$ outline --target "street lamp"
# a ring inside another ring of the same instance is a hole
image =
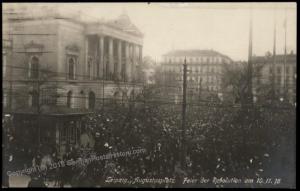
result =
[[[281,97],[280,100],[282,103],[284,99]]]

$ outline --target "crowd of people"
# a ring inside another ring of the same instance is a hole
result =
[[[83,186],[129,186],[120,184],[109,184],[105,181],[107,177],[133,179],[137,177],[146,178],[163,178],[167,177],[177,179],[176,184],[147,184],[130,186],[176,187],[181,185],[183,177],[197,178],[228,177],[250,178],[281,176],[273,172],[289,172],[290,158],[282,156],[282,152],[288,156],[292,155],[295,142],[295,108],[288,109],[256,107],[232,107],[226,106],[222,107],[212,106],[187,106],[185,130],[185,147],[184,166],[180,165],[182,154],[181,136],[182,122],[181,107],[177,105],[145,104],[139,105],[132,103],[126,106],[115,104],[95,112],[83,119],[88,131],[95,137],[94,154],[101,155],[114,152],[127,151],[131,149],[142,148],[147,152],[142,154],[91,162],[87,165],[59,168],[41,175],[33,173],[31,185],[41,185],[42,180],[54,178],[58,187],[69,183],[72,187]],[[24,166],[41,165],[59,161],[56,152],[45,154],[40,148],[24,150],[14,138],[12,132],[6,132],[7,138],[5,148],[7,167],[10,171]],[[69,147],[63,157],[64,161],[83,157],[78,148]],[[3,120],[4,129],[10,122]]]

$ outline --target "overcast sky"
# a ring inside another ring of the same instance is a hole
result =
[[[66,4],[60,4],[60,7],[68,12],[75,12],[79,10],[86,16],[93,18],[113,19],[118,17],[122,12],[126,11],[131,20],[141,31],[144,35],[144,45],[143,54],[151,56],[159,60],[163,54],[173,49],[213,49],[227,55],[235,60],[247,60],[248,52],[250,7],[253,7],[253,54],[258,55],[264,55],[267,50],[272,52],[273,42],[273,31],[274,17],[276,17],[277,23],[277,53],[283,53],[284,49],[284,27],[283,27],[285,12],[287,17],[287,51],[296,50],[296,3],[195,3],[162,3],[164,4],[153,3],[149,4],[145,3],[70,3]]]

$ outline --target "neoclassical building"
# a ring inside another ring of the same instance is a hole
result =
[[[13,114],[16,120],[25,120],[28,127],[32,126],[38,113],[42,113],[43,117],[48,116],[43,122],[42,140],[51,140],[59,145],[66,144],[79,144],[80,134],[82,126],[79,116],[83,116],[95,109],[100,109],[111,97],[118,101],[137,94],[140,88],[138,72],[142,59],[143,35],[139,30],[130,20],[127,14],[122,14],[114,20],[87,21],[78,15],[66,15],[63,10],[56,10],[57,7],[49,7],[41,8],[39,13],[32,13],[34,6],[24,5],[20,6],[4,7],[3,34],[5,45],[3,49],[3,93],[4,111]]]

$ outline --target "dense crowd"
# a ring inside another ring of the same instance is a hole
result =
[[[253,178],[262,177],[273,177],[275,172],[277,177],[289,172],[292,161],[288,156],[292,155],[295,142],[295,108],[286,109],[258,107],[240,107],[191,106],[187,107],[185,130],[185,139],[186,153],[185,160],[186,166],[180,167],[181,141],[181,131],[182,124],[181,107],[177,105],[166,105],[154,104],[138,105],[132,103],[126,106],[116,104],[87,116],[84,120],[87,129],[95,138],[94,153],[100,155],[112,152],[126,151],[130,149],[142,148],[146,149],[146,153],[100,161],[96,161],[84,166],[65,167],[40,175],[32,174],[34,182],[38,176],[42,180],[54,178],[58,186],[71,183],[71,186],[122,186],[122,184],[107,184],[105,181],[107,177],[122,178],[163,178],[167,177],[176,179],[177,184],[163,185],[146,184],[137,186],[161,186],[175,187],[181,185],[183,177],[197,178],[204,177],[249,177]],[[24,151],[15,141],[12,132],[6,132],[8,146],[4,146],[6,150],[6,162],[11,163],[11,161],[24,158],[16,155],[29,156],[24,160],[15,162],[19,164],[28,166],[40,164],[45,165],[59,160],[56,152],[43,154],[40,149]],[[83,156],[78,152],[79,148],[69,147],[62,160],[76,159]],[[4,126],[10,123],[3,121]]]

